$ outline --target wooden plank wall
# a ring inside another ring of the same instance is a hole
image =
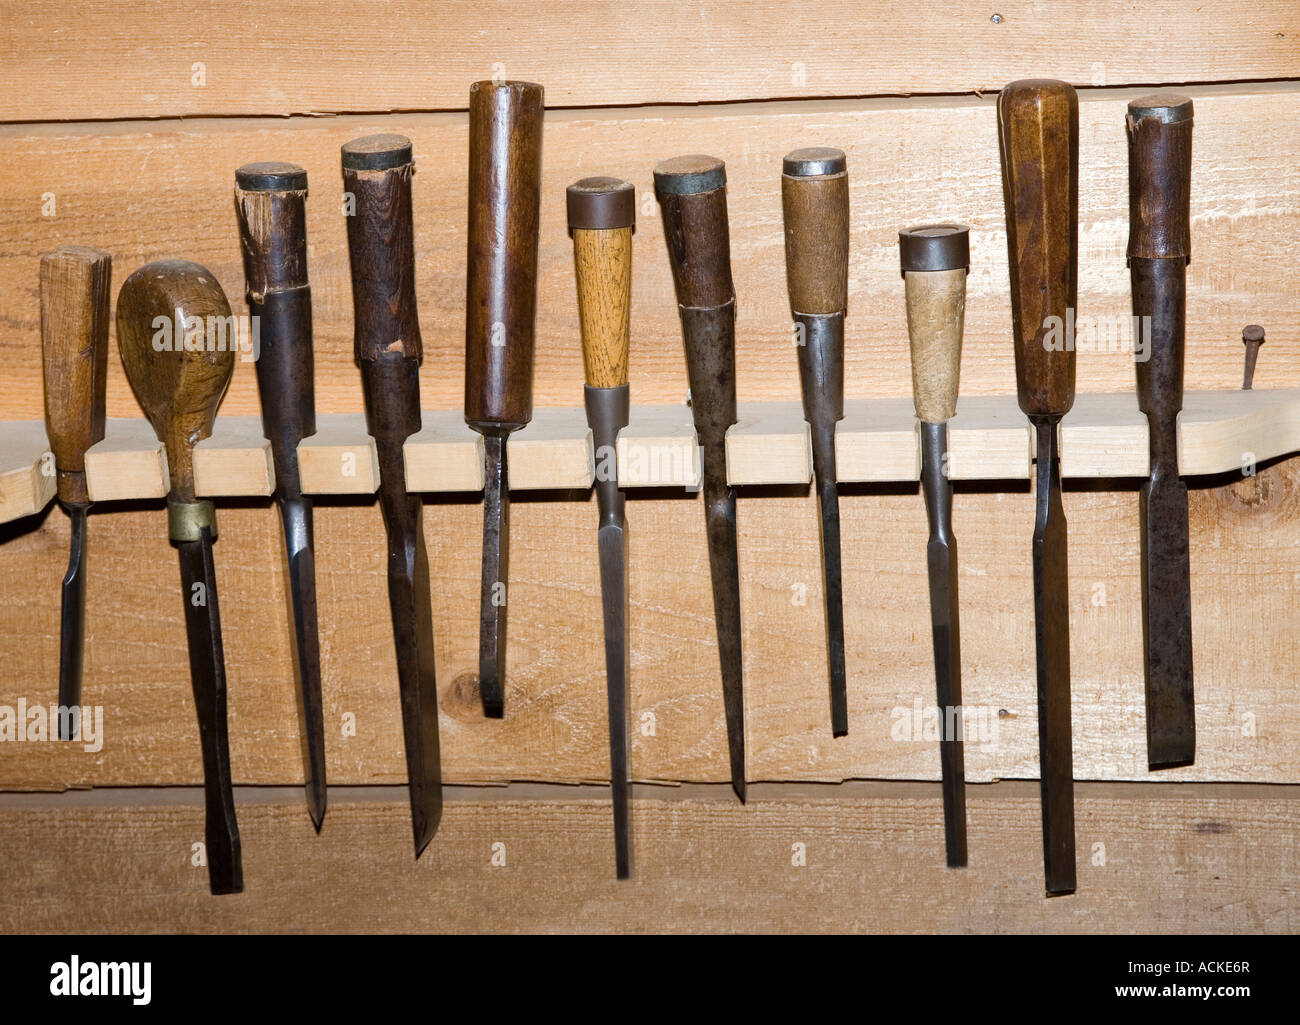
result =
[[[1006,80],[1065,77],[1081,88],[1080,311],[1099,318],[1127,317],[1125,102],[1144,90],[1173,84],[1195,100],[1187,387],[1231,389],[1240,382],[1240,328],[1251,321],[1268,327],[1256,387],[1300,386],[1300,8],[1293,3],[827,3],[810,20],[789,3],[12,3],[0,28],[0,421],[41,417],[37,256],[65,241],[113,252],[115,283],[149,258],[184,255],[210,266],[239,310],[243,290],[231,194],[234,168],[253,159],[289,159],[306,166],[320,412],[359,410],[337,147],[371,130],[413,138],[419,302],[426,352],[421,381],[426,406],[457,410],[463,389],[466,98],[470,82],[496,73],[546,84],[536,401],[579,406],[582,380],[569,242],[563,227],[563,186],[586,173],[627,176],[641,190],[634,270],[633,402],[681,402],[687,389],[679,332],[649,172],[662,156],[705,150],[726,159],[735,275],[741,305],[738,388],[744,402],[799,398],[796,365],[788,344],[778,162],[798,145],[842,146],[850,156],[852,231],[847,391],[852,398],[910,395],[896,231],[909,223],[959,218],[973,227],[962,394],[1006,394],[1014,389],[1006,256],[992,95]],[[1276,875],[1241,885],[1254,916],[1171,919],[1152,894],[1211,905],[1218,870],[1254,856],[1252,843],[1208,853],[1194,823],[1173,860],[1159,842],[1165,805],[1156,781],[1184,783],[1261,844],[1294,849],[1300,826],[1289,787],[1268,803],[1247,783],[1300,784],[1300,727],[1292,683],[1300,673],[1292,592],[1300,579],[1298,461],[1265,466],[1257,477],[1200,479],[1190,498],[1198,725],[1197,765],[1152,777],[1145,769],[1136,494],[1131,485],[1107,481],[1068,493],[1076,772],[1085,781],[1149,781],[1140,798],[1120,786],[1083,812],[1147,839],[1131,846],[1131,869],[1092,891],[1085,871],[1071,913],[1041,911],[1031,806],[991,815],[1015,843],[972,847],[981,864],[960,881],[940,870],[926,892],[972,893],[1013,854],[1028,859],[1000,893],[954,918],[943,901],[881,918],[840,918],[764,875],[752,902],[727,906],[738,885],[724,858],[705,857],[655,924],[637,918],[599,855],[557,854],[579,889],[601,886],[592,919],[546,902],[547,871],[537,870],[533,901],[398,926],[524,928],[1295,929],[1294,862],[1275,862]],[[116,790],[92,812],[66,802],[65,788],[192,786],[201,780],[174,557],[150,502],[99,509],[93,519],[85,702],[105,708],[100,749],[0,742],[0,790],[50,793],[0,807],[0,867],[24,863],[94,882],[83,860],[96,835],[120,839],[114,854],[152,887],[189,887],[199,897],[148,905],[133,896],[107,905],[93,920],[52,909],[46,898],[11,905],[5,928],[349,928],[362,896],[335,895],[318,918],[286,920],[279,843],[407,874],[410,897],[444,909],[474,894],[453,852],[492,833],[506,805],[464,799],[430,853],[451,876],[421,891],[404,847],[365,839],[366,829],[401,818],[351,805],[332,812],[319,851],[295,791],[277,790],[242,817],[259,913],[241,918],[201,895],[202,880],[175,881],[156,867],[175,815]],[[934,744],[898,740],[899,710],[931,700],[923,505],[915,487],[849,487],[843,502],[851,735],[828,735],[815,501],[804,489],[755,489],[741,494],[740,529],[750,778],[769,782],[938,779]],[[573,492],[525,496],[514,511],[507,719],[488,723],[476,710],[478,507],[471,497],[432,498],[427,512],[446,777],[455,784],[600,781],[607,773],[594,502]],[[714,783],[727,777],[706,555],[698,495],[638,494],[631,503],[634,772],[641,781]],[[1022,483],[961,486],[954,515],[960,539],[966,703],[988,709],[997,737],[967,754],[971,780],[1032,779],[1037,774],[1030,578],[1031,496]],[[316,519],[330,783],[398,788],[405,777],[383,573],[383,530],[375,504],[367,500],[324,501]],[[301,781],[278,520],[265,502],[230,503],[217,552],[231,693],[232,759],[237,783],[284,787]],[[652,799],[637,813],[647,874],[673,872],[661,827],[720,851],[747,848],[773,821],[834,843],[847,815],[863,844],[907,835],[911,860],[941,865],[934,801],[877,793],[869,815],[857,798],[825,796],[812,810],[777,788],[769,808],[743,812],[688,800],[666,810]],[[0,526],[0,707],[54,701],[67,517],[59,510]],[[552,838],[557,851],[607,842],[600,804],[542,800],[509,812]],[[1080,392],[1133,387],[1126,353],[1083,353]],[[223,411],[257,413],[253,366],[240,363]],[[115,357],[109,379],[109,416],[139,415]],[[886,883],[884,868],[854,884],[865,894]],[[0,898],[23,877],[0,870]],[[855,877],[857,854],[844,853],[843,878]]]

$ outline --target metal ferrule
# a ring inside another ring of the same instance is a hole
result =
[[[381,450],[380,455],[381,471],[385,469],[384,448],[397,448],[399,459],[395,465],[401,467],[400,450],[405,439],[420,429],[421,421],[418,373],[420,360],[414,357],[393,353],[371,360],[360,361],[367,429]]]
[[[735,304],[733,300],[719,306],[703,308],[679,306],[685,344],[688,377],[692,400],[692,414],[699,441],[707,453],[725,451],[725,433],[737,420],[735,392],[734,347]]]
[[[218,534],[214,503],[205,499],[193,502],[168,502],[169,534],[171,541],[178,543],[200,541],[203,528],[208,528],[212,540],[216,539]]]
[[[259,347],[255,367],[265,437],[270,441],[276,473],[276,495],[296,497],[302,494],[298,468],[297,448],[302,439],[316,434],[313,375],[311,292],[308,285],[296,288],[269,292],[259,298],[248,296],[250,315],[259,318]]]
[[[796,345],[805,420],[815,429],[827,427],[843,419],[844,367],[844,312],[823,315],[796,313],[793,320],[802,328],[802,344]]]
[[[588,422],[592,432],[595,469],[595,486],[601,524],[622,524],[624,497],[619,487],[616,441],[619,432],[628,425],[630,409],[630,387],[626,385],[604,388],[584,387],[584,402]]]
[[[946,458],[948,450],[948,423],[933,423],[920,420],[921,456],[922,460],[921,481],[927,511],[931,539],[952,543],[952,488],[946,473]]]

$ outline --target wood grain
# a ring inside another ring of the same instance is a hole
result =
[[[823,315],[845,312],[848,298],[850,204],[847,172],[812,177],[782,174],[781,181],[787,284],[792,314]]]
[[[125,7],[80,0],[15,0],[9,4],[0,79],[23,83],[0,100],[0,121],[407,110],[464,110],[468,83],[495,74],[544,82],[552,106],[566,107],[897,94],[987,92],[1045,69],[1079,86],[1245,81],[1293,77],[1300,58],[1300,11],[1291,0],[1231,0],[1205,5],[1159,0],[1137,6],[1094,0],[1004,0],[994,7],[921,0],[902,11],[890,0],[823,0],[813,18],[804,5],[787,0],[658,0],[600,8],[597,36],[588,0],[561,0],[525,7],[507,0],[445,0],[434,18],[421,0],[390,0],[377,17],[373,6],[342,0],[154,0]]]
[[[330,788],[330,815],[320,836],[314,835],[297,793],[237,791],[245,867],[245,893],[215,900],[207,895],[203,869],[191,867],[191,844],[202,838],[202,810],[191,792],[12,797],[0,801],[0,926],[6,933],[229,932],[794,932],[1293,933],[1300,928],[1300,821],[1294,789],[1080,785],[1075,809],[1080,846],[1078,894],[1050,901],[1042,899],[1038,798],[1026,784],[969,789],[970,867],[944,868],[941,808],[936,786],[758,787],[744,809],[715,791],[639,789],[631,805],[636,864],[631,881],[614,879],[609,808],[605,795],[510,788],[498,796],[457,793],[449,799],[438,835],[418,863],[410,857],[407,814],[401,790]],[[795,867],[797,844],[806,864]]]
[[[619,387],[628,383],[632,272],[632,227],[604,229],[573,229],[574,258],[585,381],[590,388]]]
[[[918,419],[932,423],[946,422],[955,415],[958,397],[965,304],[967,268],[956,269],[906,273],[907,320],[911,352],[914,402]]]

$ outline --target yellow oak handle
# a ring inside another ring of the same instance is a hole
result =
[[[968,229],[958,225],[932,225],[900,232],[900,248],[906,296],[906,306],[912,363],[914,402],[918,419],[932,423],[944,422],[955,416],[958,393],[965,304],[966,280],[969,264]]]
[[[573,240],[579,314],[586,384],[594,388],[620,387],[627,384],[630,329],[632,242],[635,213],[635,194],[631,184],[609,177],[586,178],[569,187],[567,193],[569,225]]]

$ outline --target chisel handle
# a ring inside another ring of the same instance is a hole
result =
[[[1075,360],[1073,332],[1077,286],[1078,101],[1074,88],[1062,81],[1035,79],[1012,82],[998,95],[997,110],[1007,230],[1019,408],[1031,417],[1061,417],[1072,407],[1075,387]]]
[[[84,460],[86,449],[104,438],[111,272],[111,256],[105,251],[83,246],[65,246],[43,255],[40,264],[40,299],[46,430],[57,473],[57,485],[59,500],[72,505],[89,504]]]
[[[255,364],[264,432],[272,446],[275,459],[277,493],[298,497],[301,493],[297,467],[297,444],[315,433],[311,304],[307,267],[306,211],[307,175],[303,168],[290,163],[264,162],[244,165],[236,171],[235,199],[246,280],[246,297],[251,317],[259,318],[259,347]]]
[[[234,371],[236,347],[225,333],[232,321],[229,303],[215,276],[203,266],[184,260],[168,259],[144,265],[127,278],[119,292],[116,317],[118,344],[124,370],[140,405],[166,450],[171,489],[168,496],[174,541],[196,541],[201,526],[211,526],[211,503],[196,501],[193,462],[193,445],[211,434],[216,412]],[[160,341],[156,322],[170,325]]]
[[[794,150],[783,159],[782,194],[788,292],[793,316],[845,314],[847,307],[849,236],[849,195],[845,153],[838,149],[815,147]]]
[[[608,177],[588,177],[568,187],[566,195],[569,231],[573,239],[579,315],[586,384],[592,388],[614,388],[627,385],[631,294],[632,236],[635,229],[635,192],[631,183]]]
[[[966,278],[969,270],[969,229],[963,225],[939,224],[916,227],[900,232],[900,262],[905,283],[906,309],[911,353],[914,401],[918,420],[930,423],[944,423],[955,415],[958,392],[965,303]]]
[[[543,87],[534,83],[481,81],[471,85],[469,105],[469,158],[465,421],[487,429],[509,431],[530,422],[532,401],[542,134],[544,101]]]
[[[1145,317],[1150,325],[1150,351],[1136,363],[1139,408],[1171,431],[1182,404],[1184,349],[1185,269],[1190,260],[1190,194],[1193,100],[1177,94],[1163,93],[1142,97],[1129,103],[1126,121],[1129,148],[1130,232],[1127,252],[1133,287],[1133,312],[1141,330]]]

